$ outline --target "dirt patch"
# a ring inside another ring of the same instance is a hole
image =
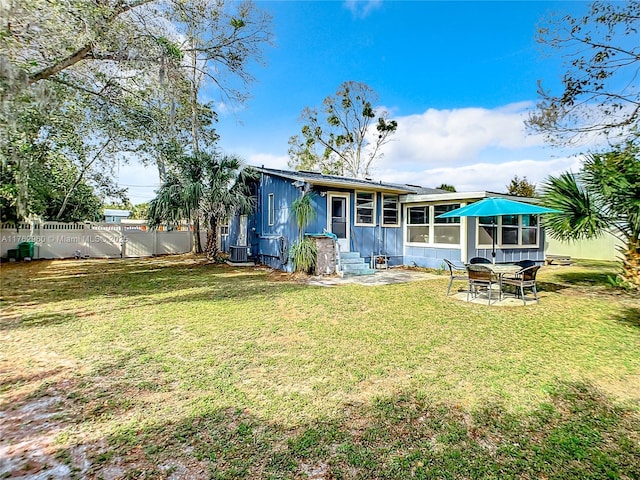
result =
[[[0,476],[9,476],[9,478],[52,479],[66,479],[71,477],[71,467],[54,458],[57,450],[56,441],[57,437],[63,429],[63,422],[58,419],[61,411],[62,398],[58,396],[50,397],[46,396],[28,400],[13,408],[9,405],[0,412]]]

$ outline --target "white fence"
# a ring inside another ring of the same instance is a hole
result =
[[[616,261],[620,259],[619,249],[624,246],[624,242],[615,236],[611,232],[607,232],[597,239],[566,242],[555,240],[547,236],[545,244],[545,254],[564,255],[580,259]]]
[[[140,257],[157,255],[186,253],[191,251],[193,244],[192,232],[187,229],[170,231],[150,230],[144,225],[131,225],[96,223],[76,223],[45,222],[37,223],[2,224],[0,231],[0,256],[7,257],[9,249],[17,249],[21,242],[34,242],[34,259],[45,259],[68,258],[78,256],[96,258],[117,258]],[[203,237],[207,234],[201,231]]]

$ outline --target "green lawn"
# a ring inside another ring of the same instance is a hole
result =
[[[2,266],[2,318],[0,326],[0,409],[9,420],[0,430],[0,446],[17,443],[27,435],[38,440],[48,462],[17,451],[3,465],[0,454],[0,474],[64,471],[79,478],[579,478],[640,478],[640,300],[606,287],[606,276],[616,269],[612,264],[591,263],[570,267],[545,267],[539,275],[541,303],[516,309],[462,303],[445,296],[448,278],[377,287],[351,285],[329,288],[311,287],[265,270],[210,266],[191,256],[119,261],[46,261]],[[17,425],[30,420],[27,431]]]

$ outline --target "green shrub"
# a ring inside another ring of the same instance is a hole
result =
[[[290,253],[290,257],[293,263],[294,270],[297,272],[312,273],[315,269],[317,258],[317,246],[315,242],[307,237],[301,240],[294,242],[291,246]]]

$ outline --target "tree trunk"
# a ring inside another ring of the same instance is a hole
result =
[[[218,256],[219,252],[218,245],[218,221],[216,217],[212,215],[210,222],[209,229],[207,233],[207,240],[206,251],[207,257],[211,260],[216,260]]]
[[[632,237],[628,241],[626,248],[623,252],[623,277],[628,282],[636,289],[640,289],[640,239]]]
[[[202,247],[200,237],[200,222],[199,218],[196,218],[193,223],[194,228],[193,230],[194,242],[193,253],[197,254],[201,254],[202,252]]]

